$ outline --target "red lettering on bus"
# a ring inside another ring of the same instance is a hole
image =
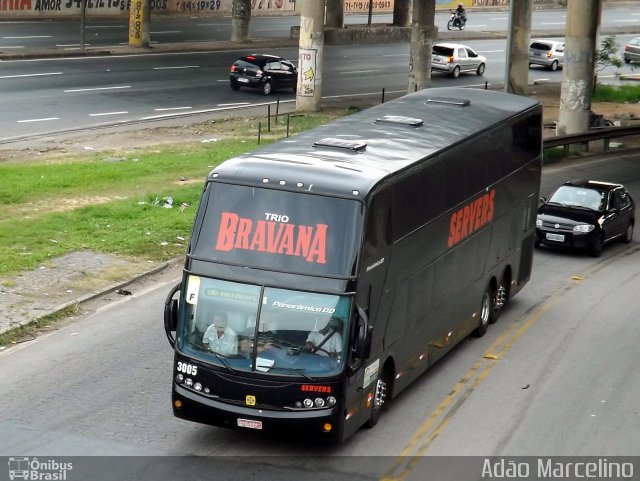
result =
[[[307,226],[261,220],[255,222],[248,218],[242,218],[235,213],[223,212],[215,246],[215,250],[230,251],[234,249],[249,250],[302,257],[308,262],[326,264],[326,239],[328,227],[326,224],[317,224],[313,226]]]
[[[493,219],[495,203],[495,188],[489,192],[462,207],[451,215],[449,229],[448,246],[452,247],[488,223]]]

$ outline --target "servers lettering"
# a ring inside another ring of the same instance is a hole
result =
[[[485,225],[492,220],[494,213],[494,208],[495,188],[477,199],[471,202],[452,214],[450,221],[450,231],[448,239],[448,246],[451,247],[458,243]]]
[[[326,264],[326,239],[328,226],[324,224],[317,224],[313,226],[298,225],[270,220],[261,220],[255,221],[248,218],[243,218],[234,213],[222,212],[221,219],[215,249],[221,251],[229,251],[237,249],[288,255],[304,258],[306,262],[322,264]]]

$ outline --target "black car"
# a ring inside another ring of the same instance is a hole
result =
[[[542,205],[538,209],[536,225],[536,248],[541,244],[553,246],[576,247],[585,248],[593,257],[599,257],[605,244],[615,240],[621,240],[627,243],[632,241],[635,218],[635,203],[623,185],[619,184],[586,180],[565,182],[547,199],[541,198]]]
[[[290,89],[296,92],[297,78],[298,73],[296,67],[288,60],[276,56],[263,54],[255,54],[242,57],[234,62],[231,67],[230,76],[230,86],[232,90],[239,90],[240,87],[250,87],[259,89],[264,95],[268,95],[273,91],[277,89]]]

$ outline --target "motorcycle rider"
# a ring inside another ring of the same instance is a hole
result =
[[[459,17],[463,25],[466,23],[466,14],[463,2],[459,2],[457,7],[455,11],[456,15]]]

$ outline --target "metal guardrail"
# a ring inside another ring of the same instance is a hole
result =
[[[616,138],[635,135],[640,135],[640,126],[626,126],[622,127],[597,127],[587,132],[547,138],[543,140],[543,149],[563,146],[567,150],[571,144],[583,144],[585,151],[589,151],[589,142],[603,139],[605,151],[609,150],[609,146],[611,138]]]

